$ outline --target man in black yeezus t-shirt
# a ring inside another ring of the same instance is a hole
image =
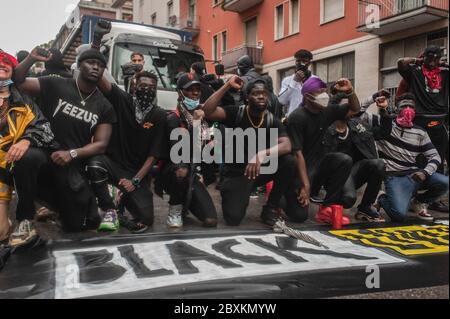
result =
[[[267,110],[268,102],[268,91],[267,84],[264,80],[258,79],[246,85],[246,105],[239,106],[217,107],[226,92],[232,88],[241,90],[244,82],[239,77],[235,76],[212,96],[205,104],[203,108],[208,120],[221,122],[229,128],[246,130],[247,129],[254,130],[256,136],[264,134],[264,130],[268,130],[272,129],[278,133],[278,139],[274,145],[267,144],[263,149],[258,149],[258,141],[248,140],[242,149],[238,149],[235,144],[233,151],[235,156],[243,151],[247,152],[250,146],[255,146],[256,154],[244,154],[244,163],[237,162],[235,157],[232,163],[227,163],[224,175],[225,178],[221,188],[222,202],[224,217],[229,225],[236,226],[240,224],[245,215],[249,202],[250,193],[255,185],[260,186],[271,181],[275,181],[267,203],[263,210],[261,216],[263,223],[273,226],[277,219],[280,206],[280,200],[284,196],[287,202],[286,213],[294,222],[304,222],[307,217],[307,211],[300,206],[295,193],[296,169],[296,162],[294,157],[290,154],[292,147],[282,123]],[[278,166],[275,174],[261,174],[261,165],[268,156],[272,161],[275,155],[278,160]],[[225,148],[225,159],[230,148]],[[252,160],[248,160],[247,155],[254,156]]]
[[[94,229],[98,227],[100,221],[95,197],[84,174],[85,162],[91,157],[104,153],[108,145],[112,130],[112,124],[116,122],[116,117],[113,107],[97,88],[97,84],[103,75],[106,64],[105,57],[95,50],[88,50],[79,57],[80,74],[76,80],[50,77],[36,78],[25,78],[26,72],[36,61],[44,62],[52,57],[43,53],[37,47],[16,70],[16,81],[20,89],[25,93],[39,98],[40,107],[50,123],[56,139],[61,144],[61,149],[51,154],[44,153],[40,150],[36,152],[34,160],[30,162],[30,179],[28,187],[30,195],[25,199],[19,199],[29,201],[29,210],[34,210],[33,200],[37,197],[45,202],[54,210],[58,212],[62,220],[64,228],[69,231],[79,231],[83,229]],[[114,224],[118,223],[110,216],[105,216],[104,221]]]
[[[101,124],[113,124],[116,120],[116,116],[113,108],[109,102],[99,90],[94,90],[92,94],[83,102],[80,97],[76,82],[72,79],[64,79],[52,77],[39,77],[41,91],[40,94],[40,108],[50,123],[57,140],[64,150],[71,150],[81,148],[91,143],[92,138],[97,127]]]
[[[153,73],[142,71],[135,76],[135,86],[133,95],[121,90],[117,85],[113,85],[105,78],[101,81],[100,89],[111,102],[119,119],[113,128],[113,134],[106,155],[102,155],[92,158],[88,164],[88,169],[99,204],[100,208],[105,211],[118,209],[108,191],[108,183],[117,186],[123,193],[121,201],[137,221],[131,228],[135,231],[139,231],[153,224],[154,215],[153,206],[153,195],[149,189],[148,175],[153,165],[166,154],[165,129],[166,111],[156,105],[157,81],[157,76]]]

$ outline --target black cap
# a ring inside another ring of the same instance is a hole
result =
[[[265,87],[266,90],[269,90],[269,87],[266,80],[263,78],[257,78],[259,79],[254,79],[248,82],[246,86],[245,87],[245,93],[247,96],[250,95],[251,90],[256,86],[256,85],[261,84]]]
[[[425,57],[429,56],[438,57],[442,57],[442,49],[440,47],[436,46],[430,46],[425,49],[424,54]]]
[[[201,84],[200,83],[195,76],[191,73],[185,73],[179,77],[177,83],[177,88],[178,90],[182,90],[187,89],[193,85],[197,84]]]
[[[93,59],[101,61],[106,67],[107,63],[105,56],[102,53],[97,50],[91,49],[90,49],[85,51],[79,56],[78,60],[78,64],[80,64],[85,60],[89,59]]]
[[[237,64],[238,68],[253,68],[254,66],[252,58],[248,55],[245,55],[238,59]]]

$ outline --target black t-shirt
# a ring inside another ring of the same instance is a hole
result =
[[[339,133],[339,131],[336,135],[337,145],[337,152],[343,153],[348,155],[353,158],[354,158],[355,154],[355,147],[349,134],[347,134],[348,131],[344,133]]]
[[[364,156],[358,148],[353,141],[352,136],[350,131],[348,135],[345,139],[345,137],[346,133],[342,134],[340,133],[336,134],[336,138],[338,143],[337,150],[337,152],[343,153],[349,155],[353,160],[354,164],[365,158]]]
[[[190,147],[190,154],[189,161],[182,164],[190,164],[193,156],[194,135],[192,131],[193,128],[189,129],[186,120],[182,116],[178,110],[171,112],[167,115],[166,124],[166,141],[168,141],[169,151],[177,144],[185,137],[179,136],[177,140],[170,140],[170,136],[173,130],[183,128],[184,130],[184,134],[189,135]],[[202,142],[201,148],[205,147],[210,140]],[[196,144],[199,141],[196,139]],[[211,127],[209,124],[208,122],[208,126]],[[166,154],[169,155],[171,154]]]
[[[167,151],[167,144],[165,140],[166,111],[159,107],[155,106],[146,116],[142,124],[137,123],[135,115],[135,108],[132,96],[115,85],[113,85],[111,93],[107,97],[113,106],[117,116],[118,120],[116,124],[114,124],[112,137],[106,154],[112,159],[120,164],[124,167],[136,171],[140,169],[149,156],[153,156],[158,159],[164,157]]]
[[[168,114],[166,120],[166,139],[169,145],[169,149],[170,149],[181,140],[181,137],[178,138],[178,140],[171,140],[170,137],[171,132],[175,129],[180,128],[186,128],[186,134],[188,134],[187,127],[187,123],[184,123],[178,114],[180,114],[176,111],[175,111]],[[192,148],[192,136],[191,138],[191,142],[190,144]]]
[[[449,102],[449,69],[441,69],[442,89],[437,93],[427,92],[427,87],[425,78],[421,66],[409,65],[406,71],[399,72],[408,84],[410,92],[414,94],[416,98],[416,110],[417,114],[443,115],[448,114]]]
[[[39,77],[41,91],[39,96],[40,108],[50,123],[56,139],[60,143],[62,148],[67,150],[81,148],[91,143],[96,127],[100,124],[116,123],[116,116],[112,106],[99,90],[86,100],[84,107],[76,85],[75,80],[52,77]],[[82,97],[87,99],[87,96]]]
[[[322,143],[324,135],[331,124],[338,120],[344,120],[349,110],[349,106],[345,104],[343,105],[331,105],[318,113],[313,113],[304,107],[296,109],[290,116],[288,120],[288,130],[293,146],[293,151],[302,151],[308,166],[314,165],[323,156],[323,147]]]
[[[275,144],[271,144],[270,137],[270,128],[276,129],[278,133],[278,138],[284,137],[288,137],[285,127],[280,120],[273,116],[272,124],[269,128],[267,122],[269,113],[266,114],[263,124],[261,125],[261,129],[266,129],[266,144],[259,146],[258,129],[253,127],[245,110],[241,120],[237,124],[237,118],[239,110],[238,106],[231,105],[223,107],[227,116],[223,124],[228,128],[240,128],[244,131],[250,128],[254,130],[256,137],[256,146],[255,148],[256,152],[271,148],[278,143],[278,139],[276,139]],[[244,141],[244,147],[241,149],[237,149],[238,146],[236,142],[236,138],[234,138],[233,144],[234,164],[225,163],[225,175],[230,176],[237,176],[242,175],[248,163],[249,157],[252,158],[255,154],[248,154],[249,146],[249,142],[246,137]],[[244,164],[242,161],[238,161],[237,154],[244,154]],[[224,152],[223,157],[226,158],[227,149],[232,149],[224,145]],[[233,142],[226,139],[226,136],[223,136],[224,144],[227,144]]]

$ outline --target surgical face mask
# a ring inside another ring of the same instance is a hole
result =
[[[319,105],[325,108],[326,107],[328,106],[330,100],[330,96],[325,92],[315,97],[314,102]]]
[[[184,99],[183,98],[183,103],[188,110],[191,111],[192,111],[198,108],[200,104],[200,100],[194,100],[187,97],[182,94]]]
[[[14,82],[10,79],[4,81],[0,81],[0,88],[6,87],[12,85]]]

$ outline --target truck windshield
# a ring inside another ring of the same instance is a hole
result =
[[[114,58],[112,70],[113,76],[119,84],[124,85],[124,79],[121,66],[130,62],[132,52],[138,52],[144,54],[145,63],[144,70],[153,72],[159,77],[158,88],[170,90],[176,90],[176,76],[181,72],[190,72],[190,67],[193,63],[203,61],[203,57],[198,54],[182,51],[151,46],[147,46],[126,43],[122,44],[116,44],[114,52]]]

